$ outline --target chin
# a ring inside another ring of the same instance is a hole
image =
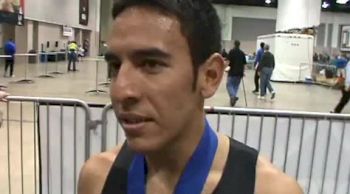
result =
[[[149,153],[156,152],[161,149],[162,146],[161,146],[158,144],[153,140],[148,138],[136,137],[127,137],[127,141],[129,148],[138,153],[145,154]]]

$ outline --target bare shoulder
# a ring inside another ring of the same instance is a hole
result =
[[[79,178],[78,189],[78,194],[99,194],[101,193],[108,174],[111,167],[113,163],[121,148],[121,146],[117,146],[116,148],[110,151],[104,152],[93,156],[85,162],[80,172]]]
[[[288,176],[284,173],[271,164],[268,160],[263,158],[264,157],[259,157],[258,159],[256,173],[257,177],[256,178],[256,194],[274,194],[278,193],[285,194],[303,194],[303,192],[297,181],[293,179],[294,178]]]

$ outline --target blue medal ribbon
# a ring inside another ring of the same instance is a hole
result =
[[[218,145],[218,139],[216,135],[212,129],[207,121],[205,121],[205,129],[202,137],[199,144],[196,149],[186,166],[185,169],[178,182],[175,189],[174,194],[200,194],[203,189],[214,159]],[[128,177],[127,194],[146,194],[146,183],[147,166],[145,156],[140,154],[136,154],[130,167],[128,173]]]

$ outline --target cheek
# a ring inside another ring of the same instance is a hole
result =
[[[178,71],[174,71],[174,73],[168,75],[163,79],[158,81],[158,84],[154,85],[152,90],[155,92],[152,92],[153,97],[152,104],[156,105],[160,116],[168,115],[173,116],[173,113],[180,112],[184,112],[192,107],[194,103],[195,99],[195,95],[192,89],[193,79],[192,72],[189,70],[184,72]]]
[[[117,102],[117,91],[118,93],[116,86],[116,84],[112,78],[109,88],[110,97],[112,104],[118,103]]]

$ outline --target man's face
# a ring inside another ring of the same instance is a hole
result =
[[[126,10],[117,17],[114,22],[111,35],[108,44],[111,57],[106,57],[112,67],[113,76],[110,89],[112,102],[114,110],[125,131],[128,141],[129,146],[136,151],[145,152],[151,152],[160,149],[185,133],[195,114],[202,109],[203,103],[203,98],[197,90],[193,91],[192,84],[194,80],[189,46],[185,37],[180,30],[180,24],[176,18],[171,16],[166,16],[153,9],[144,7],[133,7]]]

